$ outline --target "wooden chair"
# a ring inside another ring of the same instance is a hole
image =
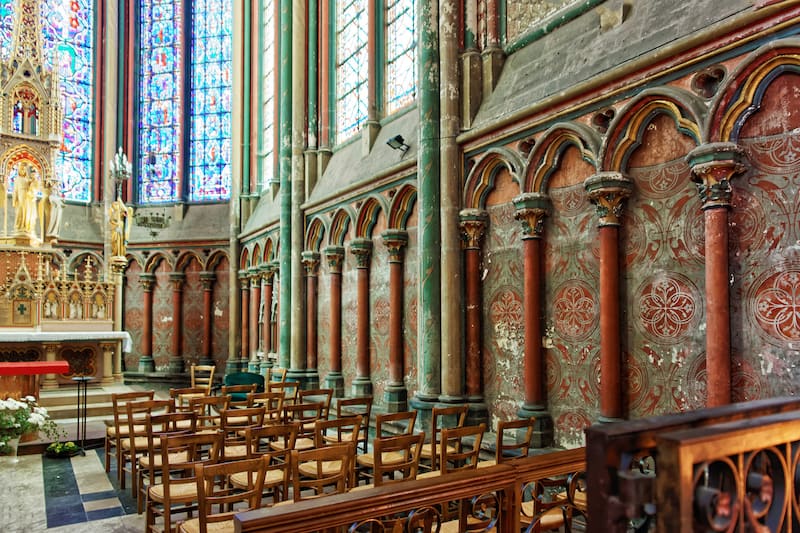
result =
[[[250,372],[233,372],[225,375],[223,379],[223,388],[231,398],[231,402],[238,402],[242,406],[246,401],[248,392],[263,392],[265,389],[264,385],[265,381],[261,374]]]
[[[442,453],[440,442],[441,431],[446,428],[458,428],[463,426],[466,419],[468,409],[468,405],[458,405],[443,408],[435,407],[432,410],[430,432],[429,436],[430,442],[424,444],[421,453],[421,460],[427,460],[428,464],[421,463],[420,467],[430,471],[435,471],[439,469],[439,457]]]
[[[367,453],[369,440],[369,425],[371,416],[373,396],[364,396],[362,397],[346,398],[338,399],[336,403],[336,417],[341,418],[358,415],[362,416],[362,425],[360,433],[360,441],[357,446],[357,453]]]
[[[224,461],[228,461],[240,459],[248,457],[248,447],[245,438],[246,428],[252,428],[259,427],[263,425],[265,413],[265,407],[254,407],[252,408],[226,409],[220,412],[220,420],[221,430],[224,440],[224,444],[222,452],[222,457]]]
[[[425,437],[424,433],[401,435],[374,439],[373,444],[375,462],[373,467],[374,479],[373,486],[380,486],[385,484],[403,480],[416,479],[417,475],[421,448]],[[387,463],[383,462],[383,457],[391,457],[398,458]]]
[[[105,469],[106,473],[110,473],[110,460],[113,454],[115,458],[118,466],[121,462],[120,453],[119,442],[121,438],[127,436],[128,432],[126,403],[130,401],[151,400],[154,398],[154,390],[148,391],[138,391],[122,393],[113,393],[111,398],[112,402],[112,421],[106,421],[106,433],[104,450],[105,460]],[[142,430],[141,426],[138,430]]]
[[[197,418],[196,431],[201,432],[216,432],[221,429],[219,413],[223,410],[228,409],[229,398],[226,396],[204,396],[190,399],[190,408],[195,413]]]
[[[520,507],[520,522],[526,532],[557,531],[562,531],[569,521],[568,512],[569,503],[566,496],[568,489],[568,482],[566,478],[556,479],[547,478],[532,481],[522,487],[522,501]]]
[[[350,464],[351,471],[348,480],[348,489],[357,485],[355,473],[355,452],[361,427],[361,419],[360,414],[356,416],[326,420],[322,418],[316,421],[315,426],[314,438],[315,448],[345,444],[353,444],[353,450],[354,456]]]
[[[284,415],[283,418],[283,423],[297,423],[299,426],[298,435],[295,444],[295,449],[302,450],[315,447],[314,434],[314,423],[321,418],[322,404],[318,402],[314,403],[286,405],[283,406]]]
[[[479,461],[478,468],[491,466],[505,462],[515,458],[524,457],[528,456],[532,439],[535,422],[535,418],[527,418],[508,421],[502,421],[498,422],[497,430],[495,459]],[[509,432],[514,432],[510,436]]]
[[[285,368],[269,367],[267,373],[265,377],[265,383],[276,382],[286,382],[286,377],[287,371]]]
[[[282,392],[274,392],[267,391],[248,394],[248,407],[264,406],[265,410],[265,417],[264,424],[277,424],[282,422],[283,412],[283,396]]]
[[[139,457],[138,474],[137,510],[140,515],[143,511],[148,486],[155,484],[156,479],[161,472],[161,454],[160,445],[162,436],[194,433],[196,428],[196,413],[189,411],[179,411],[160,414],[149,414],[145,416],[145,428],[147,439],[147,450],[145,454]],[[170,462],[185,460],[184,454],[180,453],[174,456],[170,456]]]
[[[148,487],[146,507],[146,533],[160,532],[162,528],[155,523],[158,516],[163,519],[163,532],[168,533],[174,530],[173,515],[191,512],[196,507],[198,499],[194,468],[196,464],[213,464],[219,461],[223,442],[221,433],[197,433],[190,435],[168,435],[160,438],[161,460],[161,482]],[[180,454],[183,460],[170,461],[170,458]]]
[[[351,465],[354,455],[354,443],[349,443],[305,450],[292,450],[291,455],[293,498],[295,502],[315,497],[346,492],[349,485]],[[304,495],[306,490],[312,490],[312,496]]]
[[[195,464],[195,477],[198,500],[198,517],[187,520],[180,524],[179,531],[186,533],[234,533],[235,527],[233,516],[237,513],[260,508],[264,482],[269,463],[269,456],[262,457],[217,464]],[[235,486],[230,480],[235,475],[239,481]],[[218,511],[214,512],[215,506]]]
[[[191,386],[192,388],[196,388],[200,387],[205,388],[203,395],[207,396],[211,395],[211,391],[213,384],[213,379],[216,368],[214,365],[198,365],[194,364],[190,366]]]
[[[287,382],[267,382],[267,390],[271,392],[282,392],[284,399],[284,405],[290,405],[298,402],[297,401],[299,386],[298,382]]]
[[[265,493],[270,492],[273,502],[276,503],[288,497],[288,492],[291,469],[291,452],[294,448],[294,442],[296,438],[298,429],[297,424],[277,424],[246,429],[245,439],[248,445],[249,458],[255,458],[263,456],[269,457],[270,461],[263,488]],[[231,482],[235,487],[240,481],[238,476],[231,476]],[[273,449],[272,444],[277,442],[281,444],[279,452]]]
[[[308,403],[319,402],[323,404],[321,418],[325,419],[329,418],[331,404],[333,396],[333,389],[300,389],[298,392],[298,403]]]
[[[417,413],[415,410],[395,413],[379,414],[376,418],[376,440],[384,437],[390,427],[393,429],[391,436],[398,435],[408,435],[413,434]],[[373,443],[373,451],[369,451],[357,455],[356,460],[356,470],[359,477],[369,480],[371,478],[375,463],[374,448]],[[382,458],[383,464],[389,464],[394,461],[398,462],[403,459],[400,455],[387,452]]]
[[[147,453],[148,445],[147,435],[146,416],[157,413],[172,412],[174,405],[173,400],[153,400],[130,401],[126,405],[126,416],[128,427],[128,435],[119,442],[121,451],[118,472],[120,488],[124,490],[126,483],[126,472],[130,472],[131,480],[131,496],[137,499],[138,483],[138,457]]]
[[[229,397],[229,407],[248,407],[248,395],[256,392],[257,386],[254,382],[250,384],[223,385],[221,389],[220,395]]]
[[[172,398],[175,404],[175,410],[190,410],[190,400],[193,398],[205,396],[205,387],[186,387],[182,388],[170,388],[169,391],[170,398]]]

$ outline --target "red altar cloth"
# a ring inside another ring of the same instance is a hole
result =
[[[33,361],[29,362],[0,362],[0,376],[15,376],[28,375],[51,374],[65,373],[69,371],[69,363],[66,361]]]

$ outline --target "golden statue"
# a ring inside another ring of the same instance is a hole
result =
[[[109,219],[111,235],[111,255],[124,257],[126,252],[126,248],[130,235],[131,219],[133,215],[133,209],[125,205],[121,198],[117,198],[111,205],[109,212]]]
[[[28,164],[24,163],[20,165],[18,175],[15,181],[12,205],[15,209],[15,222],[14,226],[16,231],[22,233],[31,233],[35,231],[37,219],[37,194],[39,190],[39,183],[31,173]]]

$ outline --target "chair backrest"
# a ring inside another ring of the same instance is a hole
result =
[[[395,434],[403,434],[407,435],[413,433],[417,415],[417,411],[407,411],[403,412],[380,414],[376,416],[376,437],[381,437],[388,433]],[[388,431],[388,427],[392,427],[393,431]],[[399,425],[400,431],[396,430]]]
[[[228,409],[229,397],[225,396],[204,396],[190,399],[190,409],[197,414],[197,431],[206,431],[220,428],[219,413],[223,410]]]
[[[283,419],[284,423],[296,422],[300,424],[301,428],[298,436],[305,437],[309,437],[313,438],[314,432],[314,423],[321,418],[322,408],[322,403],[316,402],[304,404],[300,403],[289,405],[284,404],[283,409]]]
[[[329,418],[330,408],[333,396],[333,389],[300,389],[298,392],[298,399],[299,403],[319,402],[323,404],[322,417],[326,419]]]
[[[321,418],[315,422],[314,441],[316,447],[323,447],[327,445],[347,443],[351,442],[356,444],[359,440],[362,423],[361,415],[351,416],[352,417],[339,418],[328,420]]]
[[[498,422],[497,430],[496,459],[497,464],[519,457],[525,457],[528,455],[532,439],[535,422],[535,418],[529,418]],[[508,435],[507,432],[513,432],[513,435]]]
[[[451,429],[463,427],[468,410],[468,404],[445,407],[436,407],[432,408],[430,435],[431,449],[431,469],[436,470],[439,464],[438,460],[441,453],[439,444],[442,440],[441,433],[443,429]]]
[[[248,407],[264,406],[266,410],[265,419],[265,424],[275,424],[281,422],[283,414],[283,393],[275,391],[254,392],[248,395]]]
[[[190,402],[191,398],[205,396],[206,394],[206,387],[186,387],[184,388],[170,388],[169,391],[170,398],[172,398],[175,404],[175,408],[178,410],[190,410]]]
[[[256,390],[253,392],[263,392],[265,383],[264,377],[260,374],[252,372],[248,372],[234,372],[226,374],[223,379],[223,385],[227,386],[240,385],[256,385]]]
[[[283,368],[274,367],[270,367],[267,372],[266,381],[269,382],[285,382],[286,379],[287,369]]]
[[[354,443],[348,443],[300,451],[292,449],[291,456],[293,495],[295,502],[314,497],[345,492],[352,481],[352,466],[354,459]],[[313,489],[313,496],[304,495],[303,490]]]
[[[220,412],[220,425],[226,441],[233,440],[244,441],[244,430],[249,427],[251,428],[262,426],[264,421],[265,411],[265,407],[254,407],[250,408],[225,409]]]
[[[481,444],[486,425],[482,423],[480,425],[449,428],[443,428],[441,434],[441,459],[440,470],[442,474],[450,473],[462,470],[471,470],[477,467]],[[470,446],[466,446],[468,440],[472,440]]]
[[[425,437],[424,433],[406,434],[389,437],[375,438],[373,442],[374,467],[373,469],[375,486],[402,480],[415,479],[417,475],[421,448]],[[387,463],[383,462],[384,453],[393,453],[393,459]],[[400,472],[400,477],[395,476],[396,472]],[[383,477],[390,474],[385,480]]]
[[[221,522],[230,522],[232,527],[233,516],[237,513],[260,508],[265,476],[269,463],[269,456],[262,457],[216,464],[195,464],[195,475],[198,499],[198,505],[199,529],[200,533],[207,533],[209,524],[217,524]],[[236,479],[247,480],[246,487],[238,482],[234,488],[229,479],[236,474],[245,474]],[[219,512],[214,513],[215,507]]]
[[[364,396],[362,397],[346,398],[338,399],[336,403],[336,417],[341,418],[358,415],[362,416],[362,423],[359,446],[361,447],[360,453],[367,453],[369,438],[369,424],[372,410],[373,396]]]
[[[289,454],[294,447],[298,432],[298,423],[291,423],[289,424],[278,424],[255,427],[249,427],[245,429],[245,439],[248,444],[249,456],[256,457],[268,453],[272,453],[277,459],[281,459],[280,454],[286,454],[283,458],[288,466],[289,460]],[[281,442],[280,450],[276,451],[270,444],[274,442]]]
[[[213,382],[213,378],[216,366],[212,365],[193,365],[190,367],[191,387],[205,387],[205,395],[210,395]]]
[[[268,382],[267,385],[269,391],[282,393],[284,397],[284,405],[292,404],[297,402],[299,388],[299,384],[293,381],[289,382],[283,381],[285,382]]]
[[[165,435],[160,437],[161,461],[161,476],[163,488],[165,511],[169,506],[170,494],[177,485],[185,485],[194,483],[194,466],[201,463],[208,464],[217,463],[220,459],[223,442],[221,433],[195,433],[191,434]],[[175,460],[176,456],[182,459]]]
[[[161,437],[172,435],[189,434],[194,433],[196,429],[197,418],[194,412],[181,411],[158,414],[149,414],[145,415],[145,429],[147,436],[147,455],[151,458],[159,457],[161,452],[160,447],[161,441]],[[149,483],[152,485],[155,481],[155,474],[157,467],[157,462],[153,460],[145,462]]]
[[[231,407],[249,407],[248,402],[248,395],[257,391],[257,385],[255,382],[250,384],[223,385],[220,394],[222,396],[227,396],[230,398],[229,405]]]
[[[147,417],[156,414],[161,414],[173,412],[174,404],[172,400],[154,400],[145,400],[131,401],[126,404],[126,418],[128,426],[128,436],[130,439],[130,446],[131,454],[134,455],[139,451],[143,451],[147,448],[147,444],[137,445],[138,441],[136,437],[146,437],[148,433],[148,428],[146,425]]]
[[[111,398],[112,402],[112,412],[114,419],[114,426],[118,429],[127,425],[127,403],[133,401],[154,400],[154,390],[148,391],[135,391],[123,393],[113,393]],[[118,430],[117,435],[120,434]]]

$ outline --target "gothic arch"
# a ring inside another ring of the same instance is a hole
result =
[[[314,251],[318,252],[324,239],[326,230],[324,220],[319,216],[314,216],[308,225],[306,233],[305,244],[305,250]]]
[[[386,208],[381,197],[372,196],[365,199],[360,207],[356,221],[355,230],[355,236],[361,238],[371,238],[379,216],[381,212],[386,212]]]
[[[738,141],[740,130],[747,119],[759,110],[766,90],[774,79],[787,72],[800,74],[800,39],[792,38],[772,42],[758,49],[748,56],[730,75],[712,103],[707,137],[711,142]]]
[[[264,263],[268,263],[274,259],[274,243],[272,237],[267,236],[264,242],[264,248],[261,260]]]
[[[196,252],[192,251],[184,251],[178,258],[176,262],[175,269],[176,271],[183,272],[192,261],[192,260],[196,260],[198,264],[203,265],[203,260],[198,256]]]
[[[521,186],[520,176],[524,166],[524,162],[516,152],[505,148],[492,148],[485,153],[470,171],[465,182],[463,208],[484,208],[486,201],[486,197],[493,188],[498,172],[504,168],[508,170],[514,182]]]
[[[574,146],[580,151],[582,159],[597,169],[599,151],[601,143],[599,135],[593,130],[587,126],[579,123],[560,123],[554,125],[545,132],[529,156],[526,166],[524,185],[522,192],[546,192],[549,187],[549,179],[553,172],[557,170],[564,152],[570,147]]]
[[[407,229],[407,223],[413,212],[417,197],[417,190],[413,185],[406,183],[395,193],[389,207],[388,228],[404,230]]]
[[[228,256],[226,252],[221,250],[217,250],[211,254],[206,262],[205,267],[207,271],[213,271],[220,265],[223,260],[229,260]]]
[[[160,252],[156,252],[148,258],[145,264],[144,272],[154,274],[162,262],[166,263],[169,268],[174,271],[174,266],[173,262],[169,258],[169,256],[159,251]]]
[[[330,230],[328,238],[328,244],[334,246],[343,246],[345,238],[351,222],[355,217],[349,206],[345,206],[340,208],[333,214],[330,226]]]
[[[627,104],[615,118],[609,129],[605,145],[602,149],[600,159],[602,163],[600,170],[623,170],[627,165],[627,160],[640,144],[646,129],[656,115],[665,114],[673,119],[677,130],[691,138],[697,146],[703,143],[701,132],[705,112],[702,102],[694,95],[684,90],[670,87],[645,90]]]

